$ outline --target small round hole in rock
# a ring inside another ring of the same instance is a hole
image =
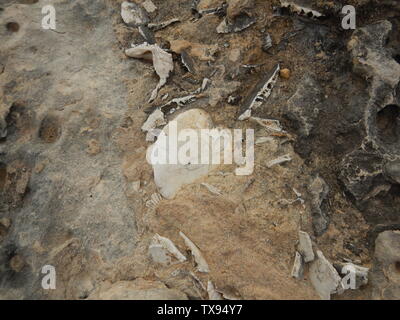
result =
[[[393,56],[393,58],[396,62],[400,64],[400,54],[397,54]]]
[[[378,134],[382,141],[388,143],[392,144],[400,141],[400,108],[398,105],[390,104],[392,105],[388,105],[378,112],[376,121],[377,125]]]
[[[395,264],[395,269],[399,274],[400,272],[400,261],[396,261]]]
[[[18,23],[16,22],[8,22],[6,25],[7,30],[11,32],[18,32],[20,27]]]
[[[61,134],[61,128],[57,117],[51,116],[46,116],[42,121],[39,131],[39,136],[41,140],[47,143],[53,143],[58,140]]]
[[[0,193],[4,188],[4,186],[6,181],[7,175],[7,171],[6,166],[5,164],[0,162]]]

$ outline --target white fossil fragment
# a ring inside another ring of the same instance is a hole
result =
[[[211,80],[207,78],[204,78],[202,82],[202,83],[201,87],[197,89],[194,93],[198,94],[205,91],[207,89],[211,82]]]
[[[229,27],[226,19],[222,19],[224,20],[218,25],[217,30],[216,28],[217,33],[223,34],[228,33],[230,32],[230,28]]]
[[[302,203],[302,199],[298,198],[296,199],[291,200],[285,199],[281,199],[277,201],[278,204],[282,206],[287,206],[295,204],[297,202],[298,202]]]
[[[179,110],[183,107],[197,100],[197,98],[201,97],[201,93],[205,91],[207,89],[211,82],[211,80],[207,78],[203,78],[202,84],[199,88],[188,95],[181,97],[174,98],[159,107],[160,110],[169,109],[163,112],[170,114],[171,114]],[[176,105],[176,107],[172,108],[173,105]]]
[[[143,8],[149,13],[153,13],[154,12],[158,9],[157,8],[151,0],[147,0],[142,3]]]
[[[279,121],[278,120],[270,119],[264,119],[257,117],[250,117],[250,120],[254,121],[260,125],[265,128],[269,131],[275,132],[284,133],[284,131]]]
[[[324,15],[321,13],[315,10],[301,6],[293,2],[294,1],[289,1],[281,0],[281,7],[286,8],[288,8],[290,11],[295,13],[299,15],[314,19],[323,17]]]
[[[134,192],[138,192],[140,189],[141,183],[139,179],[138,181],[131,182],[133,183],[131,185]]]
[[[238,120],[245,120],[250,118],[252,111],[257,108],[261,106],[268,98],[271,94],[273,88],[278,78],[280,69],[280,65],[278,63],[274,68],[261,79],[250,93],[246,98],[240,111],[240,115]]]
[[[270,168],[276,165],[284,163],[292,160],[292,159],[289,154],[282,156],[272,160],[268,162],[267,163],[267,167]]]
[[[185,243],[189,248],[197,264],[197,269],[198,271],[203,273],[207,273],[210,271],[207,263],[201,252],[195,244],[181,231],[179,233],[182,238],[183,238]]]
[[[222,195],[222,194],[219,189],[209,184],[205,183],[201,183],[201,185],[207,188],[209,192],[211,192],[213,194],[218,195]]]
[[[156,138],[157,138],[159,133],[162,130],[156,129],[153,129],[149,130],[146,134],[146,139],[144,139],[148,142],[154,142]]]
[[[166,21],[158,23],[149,23],[148,25],[149,29],[154,30],[152,31],[157,31],[165,28],[172,24],[180,22],[180,20],[176,18],[173,18]]]
[[[153,193],[151,196],[151,197],[146,203],[146,207],[153,209],[157,208],[158,204],[160,203],[162,199],[161,195],[157,193]]]
[[[294,188],[292,188],[293,192],[296,194],[297,198],[301,198],[302,196],[303,195]]]
[[[274,139],[271,137],[258,137],[255,142],[256,145],[265,144],[263,143],[272,142]]]
[[[125,53],[129,57],[142,59],[152,61],[155,70],[160,79],[156,87],[153,91],[150,98],[149,102],[154,101],[161,87],[165,85],[170,74],[173,70],[173,62],[172,55],[168,53],[162,49],[156,44],[151,45],[147,43],[144,43],[133,47],[126,50]]]
[[[363,286],[368,284],[368,278],[369,268],[359,266],[350,262],[346,263],[339,263],[333,264],[341,276],[343,276],[342,281],[343,286],[345,289],[354,286],[352,289],[358,289]],[[354,281],[354,283],[351,282]]]
[[[323,300],[330,300],[331,294],[343,292],[343,286],[341,280],[342,280],[335,268],[332,265],[325,257],[321,251],[317,251],[317,258],[310,264],[309,275],[312,284],[317,292]]]
[[[209,300],[223,300],[223,298],[221,294],[215,290],[215,288],[212,282],[210,281],[208,281],[207,286],[207,290],[209,298]]]
[[[201,178],[207,176],[211,166],[210,164],[201,164],[200,154],[196,155],[182,163],[177,161],[167,161],[167,158],[163,159],[163,154],[168,155],[174,147],[168,143],[167,137],[173,134],[178,136],[182,130],[189,129],[196,130],[199,134],[201,129],[211,129],[213,126],[212,120],[208,113],[201,109],[197,109],[193,108],[179,114],[170,122],[164,127],[158,137],[157,141],[148,148],[147,153],[147,158],[152,165],[154,173],[154,180],[162,196],[167,199],[173,199],[182,186],[192,183]],[[200,141],[191,139],[189,143],[197,148],[206,147],[208,142],[200,139]],[[183,146],[188,141],[178,141],[177,150]]]
[[[304,268],[303,259],[300,253],[296,251],[294,263],[291,274],[293,278],[300,279],[303,277]]]
[[[188,259],[180,252],[171,240],[165,237],[160,236],[159,234],[155,234],[153,238],[149,247],[149,252],[152,257],[154,261],[164,264],[168,264],[172,262],[171,261],[169,254],[176,258],[179,262],[184,262]]]
[[[301,255],[306,263],[313,261],[315,257],[314,252],[312,246],[311,238],[310,238],[309,234],[303,231],[299,231],[299,241],[298,250]]]
[[[200,279],[191,271],[189,271],[189,275],[192,279],[193,281],[201,290],[206,291],[208,290],[206,288]]]
[[[136,27],[140,25],[146,24],[150,21],[146,13],[143,9],[142,7],[137,4],[132,2],[124,1],[121,5],[121,16],[124,22],[128,25],[134,27]]]
[[[141,128],[143,132],[144,131],[147,132],[153,129],[166,124],[167,123],[164,117],[164,113],[158,108],[154,110],[147,119],[145,123],[143,124]]]
[[[268,33],[266,33],[266,35],[264,37],[262,49],[263,51],[268,52],[268,51],[272,46],[272,39],[270,34]]]
[[[175,111],[180,109],[182,107],[196,100],[197,96],[193,94],[192,94],[185,96],[171,99],[171,100],[160,107],[160,109],[163,109],[172,105],[176,104],[177,107],[172,111],[176,112]],[[173,112],[169,112],[169,113],[173,113]]]

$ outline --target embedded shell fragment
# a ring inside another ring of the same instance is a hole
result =
[[[168,78],[170,74],[173,70],[173,64],[172,55],[168,53],[162,49],[157,45],[152,45],[145,43],[125,50],[125,54],[129,57],[142,59],[152,61],[155,70],[160,79],[155,89],[152,91],[151,96],[149,101],[153,101],[157,96],[159,89],[166,84]]]

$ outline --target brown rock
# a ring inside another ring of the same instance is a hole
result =
[[[234,18],[244,11],[245,10],[254,7],[254,0],[231,0],[229,3],[229,8],[228,6],[227,13],[228,19],[232,19]]]
[[[21,272],[25,265],[25,261],[23,259],[20,255],[16,255],[12,257],[10,261],[10,267],[13,271],[17,272]]]
[[[282,69],[280,71],[280,77],[287,80],[288,79],[290,78],[291,74],[290,70],[286,68]]]
[[[101,152],[101,148],[99,142],[96,140],[93,139],[88,142],[88,148],[85,150],[91,155],[95,155]]]

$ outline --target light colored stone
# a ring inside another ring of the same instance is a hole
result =
[[[151,102],[155,100],[161,87],[165,85],[170,74],[174,69],[172,55],[162,49],[156,44],[152,45],[146,43],[142,43],[144,44],[137,45],[125,50],[125,54],[129,57],[140,59],[143,59],[148,61],[152,61],[155,71],[159,77],[159,82],[156,87],[152,92],[149,102]]]
[[[303,231],[299,231],[299,241],[298,250],[301,255],[306,263],[313,261],[315,257],[312,246],[311,238],[310,238],[309,234]]]
[[[184,233],[180,231],[180,236],[184,239],[185,243],[189,248],[190,249],[195,260],[197,264],[197,269],[199,272],[208,273],[210,270],[208,264],[205,259],[203,255],[199,249]]]
[[[141,129],[146,132],[156,128],[157,127],[167,124],[164,118],[164,114],[161,110],[157,108],[157,109],[153,111],[147,119],[145,123],[142,125]]]
[[[142,3],[143,8],[149,13],[153,13],[154,12],[158,9],[157,8],[151,0],[147,0]]]
[[[11,225],[11,220],[8,218],[1,218],[0,220],[0,224],[4,226],[7,229],[9,229]]]
[[[179,163],[173,164],[165,164],[153,163],[154,177],[155,182],[162,196],[167,199],[172,199],[183,185],[192,183],[202,177],[207,176],[210,168],[210,164],[183,164]],[[183,129],[194,129],[200,137],[200,129],[210,129],[212,126],[212,121],[209,115],[204,111],[200,109],[192,109],[178,115],[171,125],[171,121],[162,131],[167,137],[176,133],[172,132],[176,130],[178,135]],[[165,152],[168,156],[170,147],[167,139],[159,139],[154,144],[150,146],[147,153],[148,157],[146,157],[150,160],[152,154],[156,155],[159,152]],[[177,149],[178,151],[184,144],[193,143],[191,140],[189,142],[185,141],[178,142]],[[198,159],[198,163],[200,163],[200,159]]]
[[[268,161],[266,165],[269,168],[273,167],[273,166],[288,162],[292,160],[292,159],[289,154],[282,156],[272,160]]]
[[[177,249],[173,242],[169,239],[156,234],[153,238],[151,243],[149,247],[149,254],[154,262],[165,265],[169,265],[172,261],[171,257],[175,257],[178,261],[182,262],[186,261],[186,257]]]
[[[362,267],[357,265],[350,262],[346,262],[348,263],[341,263],[335,264],[335,267],[341,276],[343,277],[342,282],[344,286],[351,286],[355,285],[355,287],[351,287],[351,289],[359,289],[359,288],[368,284],[368,278],[369,268]],[[354,276],[355,276],[354,283],[352,281],[354,280],[350,279]]]
[[[370,280],[372,288],[372,298],[378,300],[382,299],[387,300],[400,300],[400,231],[385,231],[380,233],[375,242],[374,262],[370,274]]]
[[[321,251],[317,251],[317,259],[311,263],[309,271],[309,277],[311,282],[321,299],[326,300],[330,300],[331,294],[343,291],[342,290],[341,278],[336,270],[333,266],[325,257]]]
[[[207,290],[209,298],[209,300],[223,300],[223,298],[221,294],[217,291],[216,291],[214,286],[212,282],[210,281],[208,281],[207,286]]]
[[[296,251],[295,258],[291,274],[293,278],[300,279],[303,277],[304,268],[303,259],[300,253]]]
[[[135,27],[149,22],[149,20],[147,16],[145,11],[140,6],[135,3],[124,1],[121,5],[121,16],[123,20],[126,24],[131,26],[135,26]]]

